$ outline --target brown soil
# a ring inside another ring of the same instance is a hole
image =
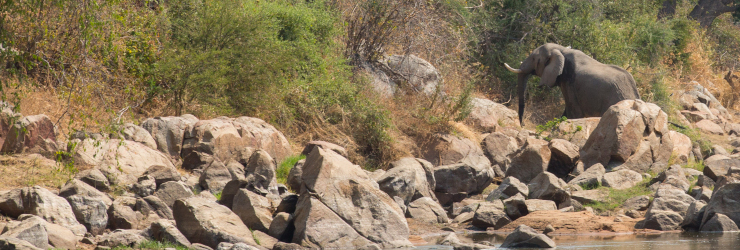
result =
[[[512,231],[519,225],[524,224],[540,231],[544,230],[548,224],[552,225],[555,229],[555,234],[573,234],[596,233],[621,233],[634,232],[635,224],[641,219],[634,219],[626,217],[620,217],[621,222],[615,222],[615,217],[610,217],[598,216],[586,211],[578,212],[542,211],[538,211],[529,214],[516,220],[504,227],[495,231],[504,231],[502,232]]]
[[[70,172],[61,164],[37,154],[31,154],[29,155],[0,155],[0,190],[10,190],[16,188],[38,185],[51,190],[57,190],[74,175]]]

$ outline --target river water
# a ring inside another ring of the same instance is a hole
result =
[[[720,233],[686,233],[641,234],[579,235],[555,235],[552,237],[556,244],[558,250],[567,249],[624,250],[687,250],[740,249],[740,232]],[[506,235],[481,233],[471,233],[467,234],[458,234],[459,239],[467,238],[479,243],[484,242],[488,242],[495,246],[499,246],[503,241]],[[451,247],[435,245],[418,247],[418,249],[452,249]],[[435,242],[431,238],[426,241]]]

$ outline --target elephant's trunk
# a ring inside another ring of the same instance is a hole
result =
[[[523,120],[523,116],[525,105],[525,96],[526,92],[527,82],[531,74],[525,73],[519,73],[518,76],[517,87],[517,91],[519,102],[518,114],[521,126],[524,126]]]

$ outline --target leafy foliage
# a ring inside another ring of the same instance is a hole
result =
[[[567,118],[564,116],[559,118],[555,118],[543,125],[537,125],[536,130],[536,137],[541,138],[544,131],[550,133],[546,137],[542,138],[547,141],[551,141],[554,134],[559,134],[565,136],[569,134],[574,134],[582,130],[582,126],[576,126],[575,130],[571,132],[565,131],[560,131],[558,128],[561,123],[567,121]]]
[[[277,173],[276,177],[278,182],[284,184],[288,183],[287,182],[287,178],[291,169],[294,167],[297,162],[301,160],[306,158],[306,156],[304,155],[294,155],[296,156],[291,156],[287,158],[280,163],[277,168]]]

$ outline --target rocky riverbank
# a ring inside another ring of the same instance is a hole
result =
[[[421,236],[452,231],[479,231],[510,232],[519,227],[525,238],[544,232],[562,234],[598,232],[619,233],[652,230],[734,231],[738,229],[737,203],[740,186],[740,154],[716,144],[706,158],[688,136],[669,129],[668,115],[654,104],[628,99],[613,106],[600,118],[573,119],[560,123],[553,130],[538,134],[519,127],[515,117],[509,122],[490,122],[490,116],[514,112],[500,105],[481,102],[470,122],[485,133],[481,142],[449,134],[439,134],[417,156],[398,159],[385,170],[368,171],[348,161],[346,149],[330,142],[316,141],[307,144],[300,154],[306,156],[292,167],[285,184],[277,182],[277,163],[297,154],[283,134],[262,120],[246,117],[201,120],[191,115],[145,119],[140,125],[124,124],[118,133],[104,134],[77,133],[61,141],[51,121],[46,115],[21,116],[6,108],[0,114],[3,160],[6,170],[32,161],[35,169],[57,170],[67,165],[82,170],[63,185],[42,187],[14,180],[11,171],[2,172],[6,190],[0,192],[0,211],[5,217],[0,223],[2,249],[72,248],[102,249],[125,245],[133,247],[148,241],[169,242],[195,249],[393,248],[403,248],[421,244],[463,244],[449,237],[443,242],[425,242]],[[685,110],[675,114],[703,133],[729,137],[730,145],[736,146],[740,125],[732,122],[732,117],[701,85],[679,96]],[[695,162],[704,162],[703,172],[689,167]],[[468,247],[483,248],[490,246],[473,244]]]

